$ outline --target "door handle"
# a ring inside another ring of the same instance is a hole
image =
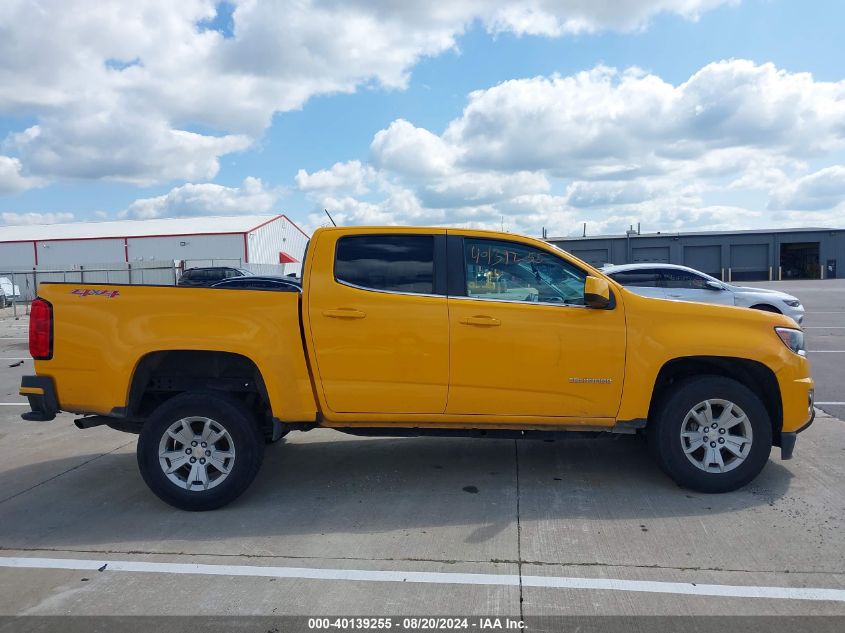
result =
[[[493,317],[482,315],[467,317],[460,319],[460,323],[467,325],[486,327],[493,327],[501,325],[501,321]]]
[[[366,314],[364,312],[351,308],[338,308],[336,309],[328,309],[323,311],[323,315],[330,318],[351,319],[360,319],[365,318]]]

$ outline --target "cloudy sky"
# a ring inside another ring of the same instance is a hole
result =
[[[845,6],[841,1],[747,0],[251,0],[135,0],[131,2],[79,0],[4,0],[0,21],[0,224],[283,212],[310,229],[325,223],[324,207],[343,224],[432,224],[500,228],[537,235],[545,226],[551,236],[580,233],[583,221],[591,234],[621,231],[639,221],[645,230],[748,228],[775,226],[845,226],[845,47],[841,35]]]

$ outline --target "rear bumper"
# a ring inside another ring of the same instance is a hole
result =
[[[50,421],[54,419],[59,411],[55,388],[52,378],[44,376],[23,376],[19,391],[20,395],[27,397],[31,410],[20,415],[23,419],[29,421]]]

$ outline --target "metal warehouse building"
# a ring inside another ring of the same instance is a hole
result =
[[[180,261],[193,265],[282,264],[284,273],[299,272],[308,238],[307,234],[284,215],[241,215],[229,217],[204,217],[118,221],[0,227],[0,270],[18,270],[75,269],[89,265],[159,261]]]
[[[845,275],[845,229],[803,228],[720,232],[658,233],[642,234],[632,230],[628,234],[591,237],[551,237],[548,241],[597,267],[610,263],[615,264],[649,262],[680,264],[691,267],[726,281],[834,278]]]

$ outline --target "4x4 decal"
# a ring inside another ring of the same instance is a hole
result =
[[[112,298],[120,295],[118,290],[91,289],[83,288],[72,289],[71,294],[77,295],[83,297],[91,295],[96,296],[104,296],[108,298]]]

